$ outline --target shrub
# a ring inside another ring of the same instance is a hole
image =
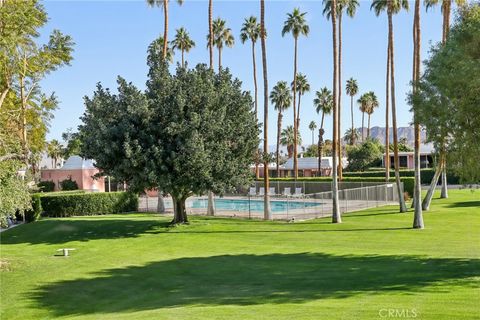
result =
[[[38,186],[40,190],[40,192],[53,192],[55,187],[55,183],[52,181],[40,181],[38,184]]]
[[[359,146],[352,147],[347,150],[348,160],[348,170],[355,171],[363,171],[376,164],[381,161],[382,155],[382,147],[378,141],[368,139],[364,143]]]
[[[42,212],[41,198],[41,194],[33,194],[32,197],[32,209],[25,211],[25,221],[28,222],[33,222],[37,220],[40,216]]]
[[[42,194],[41,201],[44,216],[55,217],[82,216],[83,215],[110,214],[136,211],[138,207],[138,195],[128,192],[113,192],[109,193],[58,193]]]
[[[74,181],[70,178],[62,181],[60,183],[61,190],[66,190],[64,191],[72,190],[76,190],[78,189],[78,185],[76,181]]]
[[[355,172],[343,172],[344,177],[385,177],[385,170],[379,169],[375,171]],[[429,168],[421,169],[421,184],[430,184],[433,178],[436,169]],[[447,182],[450,184],[459,184],[459,180],[458,176],[456,176],[451,172],[447,172]],[[414,170],[400,170],[400,177],[414,177]],[[390,175],[392,178],[395,174],[393,170],[390,171]],[[441,183],[440,178],[438,183]]]

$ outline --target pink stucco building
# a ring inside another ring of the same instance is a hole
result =
[[[41,181],[53,181],[55,184],[55,192],[60,190],[59,186],[61,181],[65,180],[70,178],[77,183],[80,190],[103,192],[105,191],[105,181],[104,177],[94,179],[93,176],[100,171],[94,166],[93,160],[84,159],[79,156],[71,156],[60,169],[41,169]]]

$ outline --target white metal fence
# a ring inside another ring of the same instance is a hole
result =
[[[296,182],[275,182],[270,188],[270,203],[273,219],[288,220],[302,220],[330,216],[332,212],[333,203],[332,198],[331,183],[315,182]],[[386,183],[344,182],[339,184],[339,206],[341,213],[346,213],[386,205],[398,203],[398,194],[395,184]],[[220,216],[251,218],[263,218],[264,208],[263,185],[258,183],[247,190],[241,189],[229,194],[214,197],[215,215]],[[188,214],[206,215],[207,211],[208,200],[206,196],[190,197],[186,204]],[[158,203],[157,197],[140,197],[139,206],[139,211],[146,212],[156,212]],[[164,200],[167,213],[172,213],[173,206],[171,199],[167,197]]]

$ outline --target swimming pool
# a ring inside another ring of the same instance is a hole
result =
[[[264,212],[264,204],[263,200],[234,199],[215,199],[215,206],[217,210],[256,212]],[[272,212],[286,212],[287,210],[291,210],[315,207],[321,205],[321,203],[309,202],[304,202],[296,200],[271,200],[270,203]],[[208,203],[208,199],[195,199],[187,204],[187,207],[197,209],[206,208]]]

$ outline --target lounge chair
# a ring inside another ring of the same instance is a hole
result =
[[[295,191],[294,196],[301,197],[299,196],[303,196],[302,189],[300,186],[299,188],[295,188]]]
[[[276,194],[275,189],[275,187],[270,187],[269,190],[269,195],[275,195]]]
[[[286,196],[291,196],[291,188],[289,187],[285,187],[283,190],[283,195]]]
[[[265,195],[265,188],[264,187],[260,187],[259,190],[259,196],[261,196]]]
[[[256,196],[256,187],[250,187],[249,191],[249,195],[252,196]]]

